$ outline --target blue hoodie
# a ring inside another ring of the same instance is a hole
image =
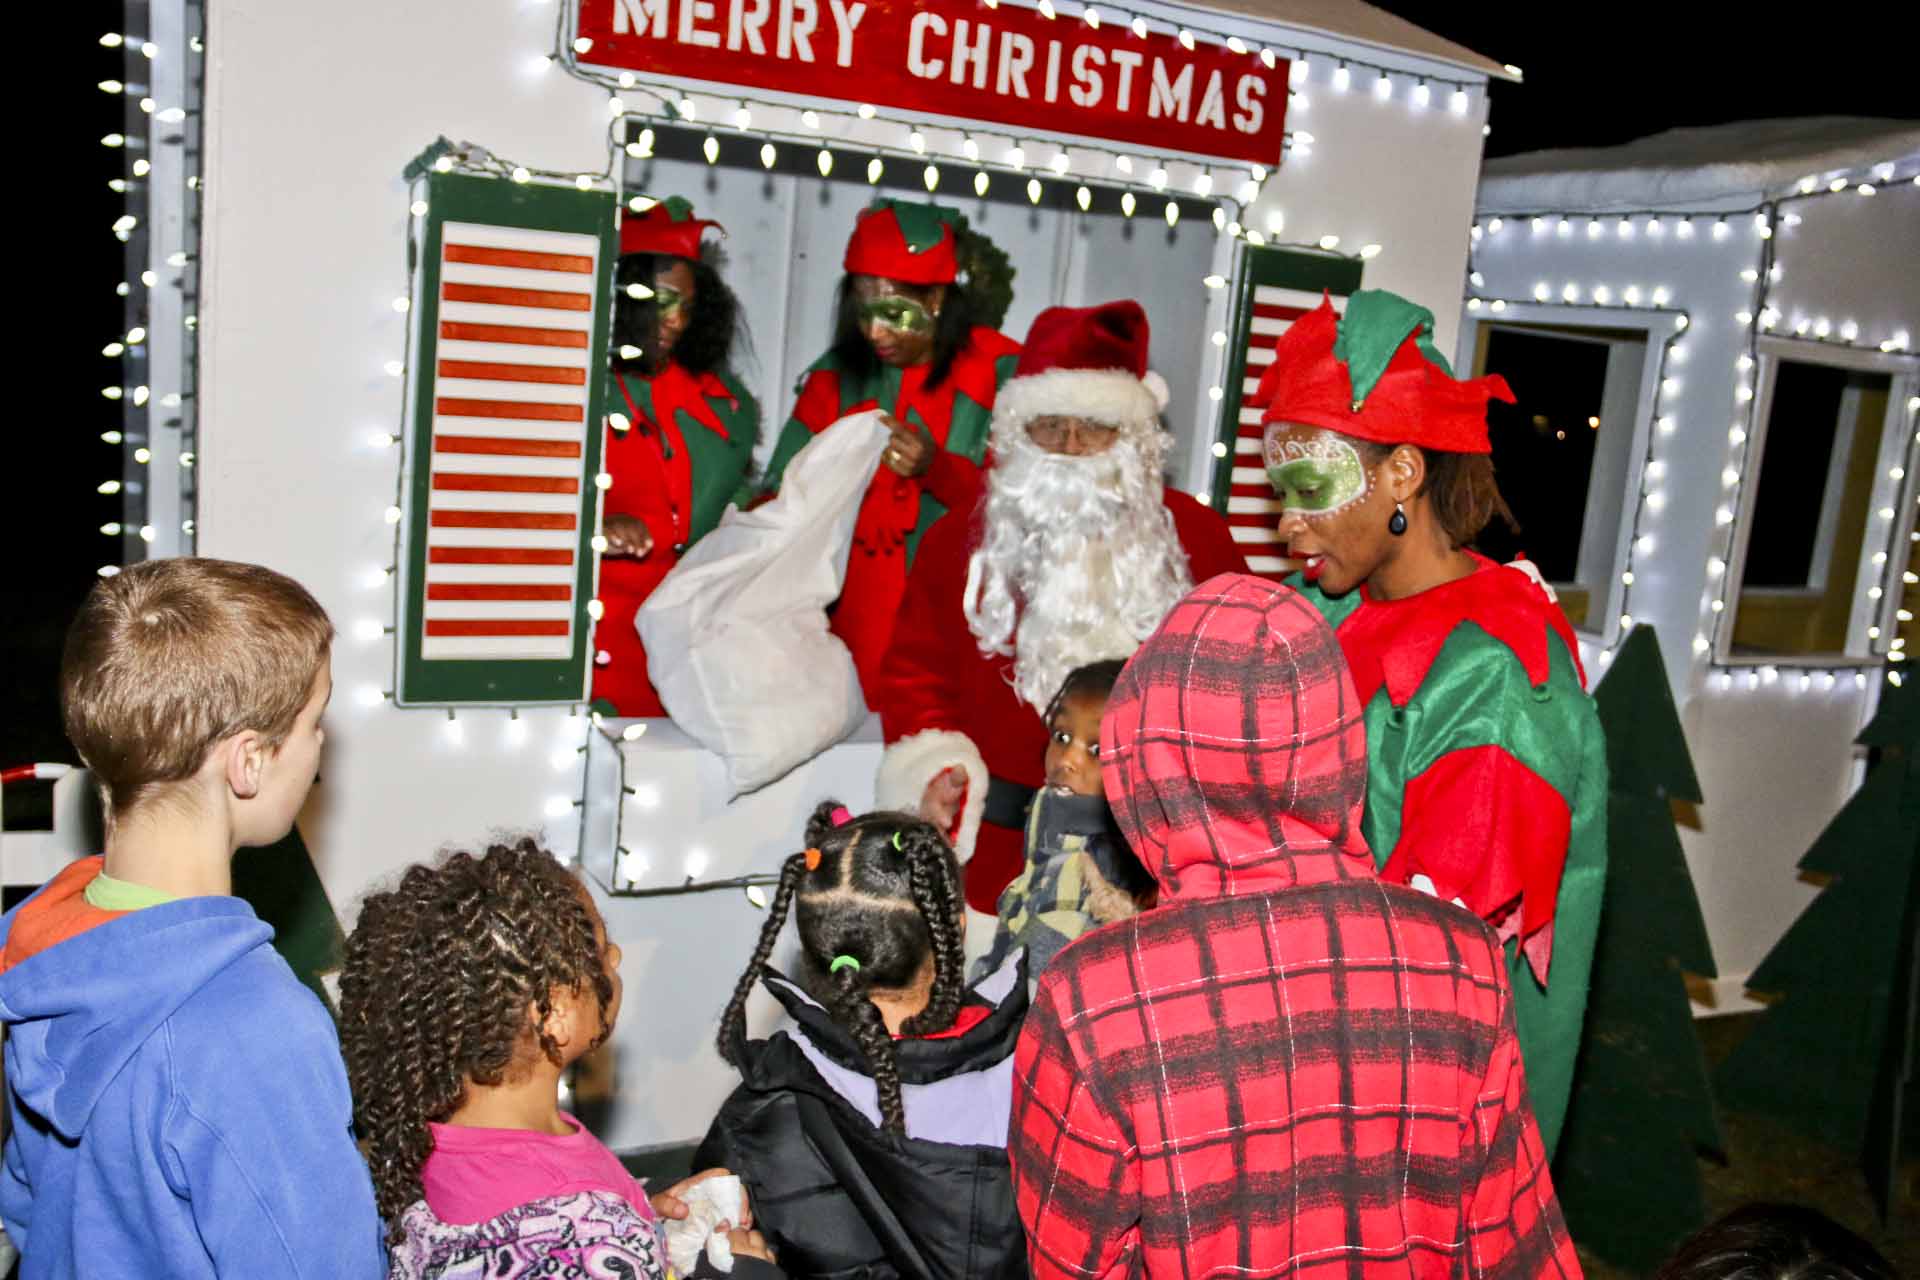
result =
[[[6,1024],[5,1069],[10,1127],[0,1179],[0,1219],[22,1252],[20,1280],[64,1280],[68,1277],[310,1277],[343,1280],[386,1276],[382,1234],[369,1176],[352,1139],[350,1095],[331,1018],[270,945],[273,931],[236,897],[195,897],[114,916],[74,901],[99,866],[93,859],[75,865],[0,921],[0,1019]],[[11,942],[24,914],[41,913],[34,925],[65,909],[85,929],[24,957]]]

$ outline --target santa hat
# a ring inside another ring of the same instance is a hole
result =
[[[882,198],[859,215],[844,258],[844,268],[849,274],[868,275],[910,284],[931,285],[955,283],[958,273],[955,227],[960,215],[952,208]]]
[[[642,213],[623,215],[620,230],[620,251],[622,255],[642,253],[699,261],[702,235],[708,227],[725,231],[717,222],[695,218],[690,202],[681,197],[675,196],[654,203]]]
[[[1274,359],[1260,381],[1254,403],[1265,405],[1261,422],[1300,423],[1383,445],[1410,444],[1441,452],[1483,454],[1491,452],[1485,408],[1491,397],[1513,404],[1515,397],[1499,375],[1460,381],[1432,342],[1433,314],[1425,308],[1386,290],[1356,292],[1348,300],[1344,317],[1336,314],[1328,298],[1278,337]]]
[[[1149,326],[1145,312],[1137,302],[1128,300],[1081,308],[1053,307],[1042,311],[1032,325],[1013,374],[994,399],[996,424],[1021,425],[1043,416],[1079,417],[1137,433],[1157,429],[1157,417],[1168,401],[1168,388],[1161,376],[1148,369]]]

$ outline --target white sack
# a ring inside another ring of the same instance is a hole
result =
[[[890,433],[875,411],[846,416],[816,436],[790,460],[775,498],[747,512],[729,508],[716,528],[693,546],[640,607],[635,622],[647,652],[650,677],[665,709],[679,728],[724,759],[736,795],[763,787],[850,734],[868,715],[851,654],[828,629],[825,610],[841,593],[856,514]]]

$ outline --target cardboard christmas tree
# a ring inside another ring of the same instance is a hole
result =
[[[1702,799],[1652,628],[1640,626],[1632,631],[1594,696],[1607,737],[1610,777],[1607,879],[1581,1051],[1553,1175],[1571,1233],[1586,1249],[1625,1268],[1648,1271],[1706,1219],[1697,1151],[1723,1146],[1705,1064],[1682,974],[1715,975],[1707,934],[1676,830],[1672,803]]]
[[[1801,869],[1829,881],[1755,970],[1747,986],[1775,1000],[1751,1035],[1723,1062],[1716,1082],[1729,1105],[1780,1115],[1835,1143],[1858,1150],[1884,1220],[1894,1211],[1899,1153],[1913,1142],[1916,933],[1920,915],[1920,680],[1884,687],[1879,712],[1857,741],[1870,748],[1867,777],[1798,864]]]

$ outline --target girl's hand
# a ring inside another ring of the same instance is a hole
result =
[[[748,1228],[730,1228],[726,1231],[734,1256],[748,1256],[776,1265],[778,1260],[775,1252],[759,1231]]]
[[[663,1218],[684,1219],[689,1215],[689,1208],[681,1197],[696,1184],[709,1178],[730,1175],[730,1171],[724,1168],[712,1168],[693,1175],[672,1185],[664,1191],[651,1195],[649,1201],[657,1214]],[[743,1182],[741,1194],[741,1230],[751,1230],[753,1220],[749,1198]]]

